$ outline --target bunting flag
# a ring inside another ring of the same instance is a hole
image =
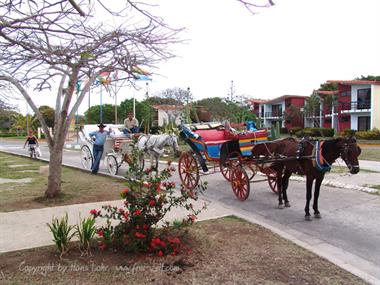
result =
[[[133,66],[132,69],[132,75],[134,76],[135,80],[144,81],[150,81],[152,80],[150,76],[151,76],[151,73],[145,70],[140,67],[136,66]]]
[[[110,72],[103,72],[101,73],[100,73],[97,79],[98,83],[103,85],[106,86],[110,84],[111,83]]]

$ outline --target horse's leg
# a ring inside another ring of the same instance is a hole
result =
[[[286,168],[283,176],[282,179],[282,188],[283,198],[285,202],[285,207],[289,207],[291,206],[288,199],[287,194],[287,190],[289,183],[289,179],[292,173],[288,170]]]
[[[314,193],[313,207],[314,213],[314,217],[317,218],[321,218],[321,215],[318,209],[318,200],[320,191],[320,187],[322,182],[324,178],[324,174],[320,175],[322,176],[316,178],[315,188]]]
[[[307,221],[311,221],[311,218],[309,208],[310,201],[312,197],[312,187],[314,179],[312,176],[307,176],[306,179],[306,199],[305,214],[305,218]]]
[[[159,155],[155,155],[155,169],[157,173],[158,171],[158,167]]]
[[[283,193],[282,188],[283,190],[282,179],[282,169],[278,170],[276,170],[276,175],[278,191],[278,198],[279,202],[278,207],[279,209],[283,209],[284,208],[283,199]]]

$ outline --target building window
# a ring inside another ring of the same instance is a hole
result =
[[[369,88],[365,88],[367,89],[358,89],[357,92],[357,109],[369,109],[371,104],[371,89]]]
[[[368,116],[364,116],[362,117],[358,117],[358,131],[365,131],[370,130],[370,117]]]
[[[278,117],[282,116],[282,105],[280,104],[276,104],[278,105],[272,105],[272,116],[274,117]]]

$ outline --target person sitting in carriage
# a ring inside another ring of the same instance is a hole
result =
[[[127,134],[134,133],[139,133],[139,124],[137,119],[133,117],[133,113],[130,112],[129,111],[128,116],[124,121],[124,125],[125,129],[124,128],[123,133],[127,135]]]

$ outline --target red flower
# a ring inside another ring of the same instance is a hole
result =
[[[154,200],[150,200],[149,202],[149,206],[153,207],[156,203],[156,201]]]
[[[160,250],[157,254],[158,257],[162,257],[163,256],[163,252]]]
[[[142,211],[138,209],[134,212],[135,217],[136,216],[137,216],[141,215]]]
[[[95,215],[97,215],[98,211],[96,209],[92,209],[91,211],[90,209],[90,214]]]
[[[195,215],[191,214],[188,215],[189,221],[190,219],[193,223],[195,221],[196,217]]]
[[[170,254],[173,256],[175,256],[177,253],[175,250]]]
[[[107,245],[101,242],[100,244],[99,242],[99,247],[101,250],[105,250],[107,246],[105,246]]]
[[[164,246],[165,248],[166,244],[165,242],[161,240],[160,244],[163,248]]]
[[[101,237],[105,236],[104,235],[104,231],[102,230],[100,230],[96,233]]]
[[[126,188],[121,192],[126,194],[130,191],[128,190],[130,189]]]
[[[144,224],[143,227],[143,228],[146,232],[149,228],[149,226]]]
[[[129,213],[127,212],[124,213],[124,218],[127,220],[129,217]]]
[[[135,235],[137,238],[144,238],[147,236],[138,232],[136,232]]]
[[[156,237],[158,238],[153,238],[151,242],[151,245],[153,248],[160,245],[161,243],[161,242],[160,238]]]
[[[168,240],[171,244],[172,243],[180,244],[180,242],[179,238],[175,237],[173,238],[168,238]]]

